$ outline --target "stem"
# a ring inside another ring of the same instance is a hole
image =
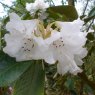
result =
[[[94,91],[95,89],[95,84],[92,80],[91,82],[83,71],[82,73],[78,73],[78,76],[82,79],[84,83],[88,84]]]

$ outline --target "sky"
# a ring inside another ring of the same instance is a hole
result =
[[[9,6],[12,6],[12,1],[16,1],[14,0],[0,0],[0,2],[1,2]],[[81,14],[82,4],[81,2],[78,2],[77,6],[76,4],[76,9],[77,9],[79,16]],[[6,12],[5,12],[3,7],[1,3],[0,5],[0,17],[2,17],[6,15]],[[60,5],[61,4],[61,0],[54,0],[55,5]]]

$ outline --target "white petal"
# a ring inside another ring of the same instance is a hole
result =
[[[19,34],[15,35],[5,34],[5,37],[4,38],[6,42],[7,46],[3,48],[3,51],[13,57],[15,57],[15,55],[18,51],[20,47],[21,49],[21,45],[23,40],[22,39],[22,35]]]
[[[10,21],[20,20],[20,17],[15,13],[10,13],[9,16],[10,17]]]
[[[60,37],[60,32],[54,30],[51,32],[51,36],[45,40],[45,43],[49,45],[50,44],[59,39]]]
[[[54,58],[54,57],[51,51],[45,51],[44,57],[43,57],[45,61],[46,62],[50,64],[54,64],[56,61]]]
[[[64,59],[60,59],[59,62],[59,63],[57,67],[58,71],[58,73],[63,75],[68,72],[69,72],[75,75],[80,72],[82,72],[82,71],[76,64],[74,60],[74,59],[71,58],[71,57],[66,54],[62,56],[63,58]]]
[[[75,54],[74,59],[75,61],[78,66],[81,66],[83,63],[82,58],[80,56],[76,55]]]
[[[36,28],[39,21],[35,19],[31,20],[25,20],[15,19],[15,17],[13,22],[13,19],[12,21],[10,17],[10,22],[7,23],[6,27],[7,31],[11,32],[11,33],[15,32],[19,32],[29,35],[27,36],[31,35],[32,31],[33,33],[35,28]]]
[[[33,3],[26,3],[26,8],[28,11],[32,11],[30,10],[34,7]]]

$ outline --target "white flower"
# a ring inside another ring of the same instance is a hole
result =
[[[46,10],[44,9],[48,7],[48,5],[43,1],[45,0],[35,0],[35,2],[33,3],[26,3],[26,9],[31,12],[34,12],[38,10]]]
[[[11,13],[10,16],[10,22],[7,23],[6,28],[9,32],[10,33],[5,34],[4,38],[6,42],[6,47],[4,47],[3,51],[12,57],[15,57],[17,61],[22,61],[36,59],[44,59],[45,56],[45,60],[47,60],[47,62],[48,62],[49,59],[50,61],[54,62],[54,60],[52,60],[52,57],[48,59],[48,61],[47,58],[48,58],[48,54],[51,55],[50,52],[45,53],[47,54],[43,53],[47,50],[47,46],[46,48],[44,41],[42,37],[36,37],[34,34],[37,29],[35,28],[37,28],[38,20],[34,19],[35,20],[21,20],[18,15],[14,14],[16,13]]]
[[[60,32],[56,31],[53,30],[53,31],[50,38],[48,38],[47,37],[46,42],[49,46],[50,44],[49,49],[53,54],[53,56],[56,61],[58,60],[57,68],[58,72],[58,73],[63,75],[67,72],[69,72],[75,75],[80,72],[82,72],[82,70],[76,65],[82,65],[83,61],[82,63],[82,58],[84,58],[86,56],[87,52],[86,48],[83,48],[83,45],[84,47],[86,41],[86,37],[87,33],[83,32],[80,31],[81,28],[83,23],[82,21],[77,20],[73,22],[56,22],[57,26],[61,27],[60,28]],[[56,37],[54,34],[56,34],[57,33]],[[59,34],[60,36],[57,35]]]
[[[37,0],[33,3],[26,3],[26,7],[27,11],[29,11],[32,16],[35,16],[35,14],[38,10],[39,11],[38,14],[39,19],[43,20],[41,19],[47,19],[45,18],[49,15],[46,13],[45,12],[47,7],[48,9],[48,4],[43,1],[45,0]]]
[[[81,32],[81,30],[80,30],[83,24],[83,22],[79,20],[77,20],[73,22],[58,22],[60,21],[55,22],[55,23],[57,26],[57,28],[56,29],[52,29],[51,27],[54,23],[52,23],[47,26],[45,30],[43,23],[40,21],[36,19],[30,20],[21,20],[19,16],[14,13],[13,13],[11,14],[10,15],[10,22],[7,23],[6,28],[9,32],[10,33],[5,34],[5,36],[4,38],[6,42],[6,47],[4,47],[3,51],[11,56],[11,57],[15,57],[17,61],[22,61],[35,59],[36,60],[40,59],[44,59],[46,62],[51,64],[56,62],[57,60],[58,62],[57,67],[58,73],[63,75],[68,72],[69,72],[76,75],[78,73],[83,71],[77,66],[83,65],[81,64],[83,63],[82,58],[84,58],[86,56],[87,52],[86,48],[84,48],[85,43],[87,39],[86,38],[87,33],[85,32]],[[58,29],[58,28],[60,28],[59,32]]]

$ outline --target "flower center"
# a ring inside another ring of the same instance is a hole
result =
[[[59,37],[61,38],[57,40],[52,43],[53,47],[58,48],[62,48],[64,45],[62,37]]]
[[[23,46],[21,47],[24,52],[30,52],[34,50],[34,49],[37,45],[34,41],[33,39],[25,39],[24,37],[23,41],[24,40]]]

